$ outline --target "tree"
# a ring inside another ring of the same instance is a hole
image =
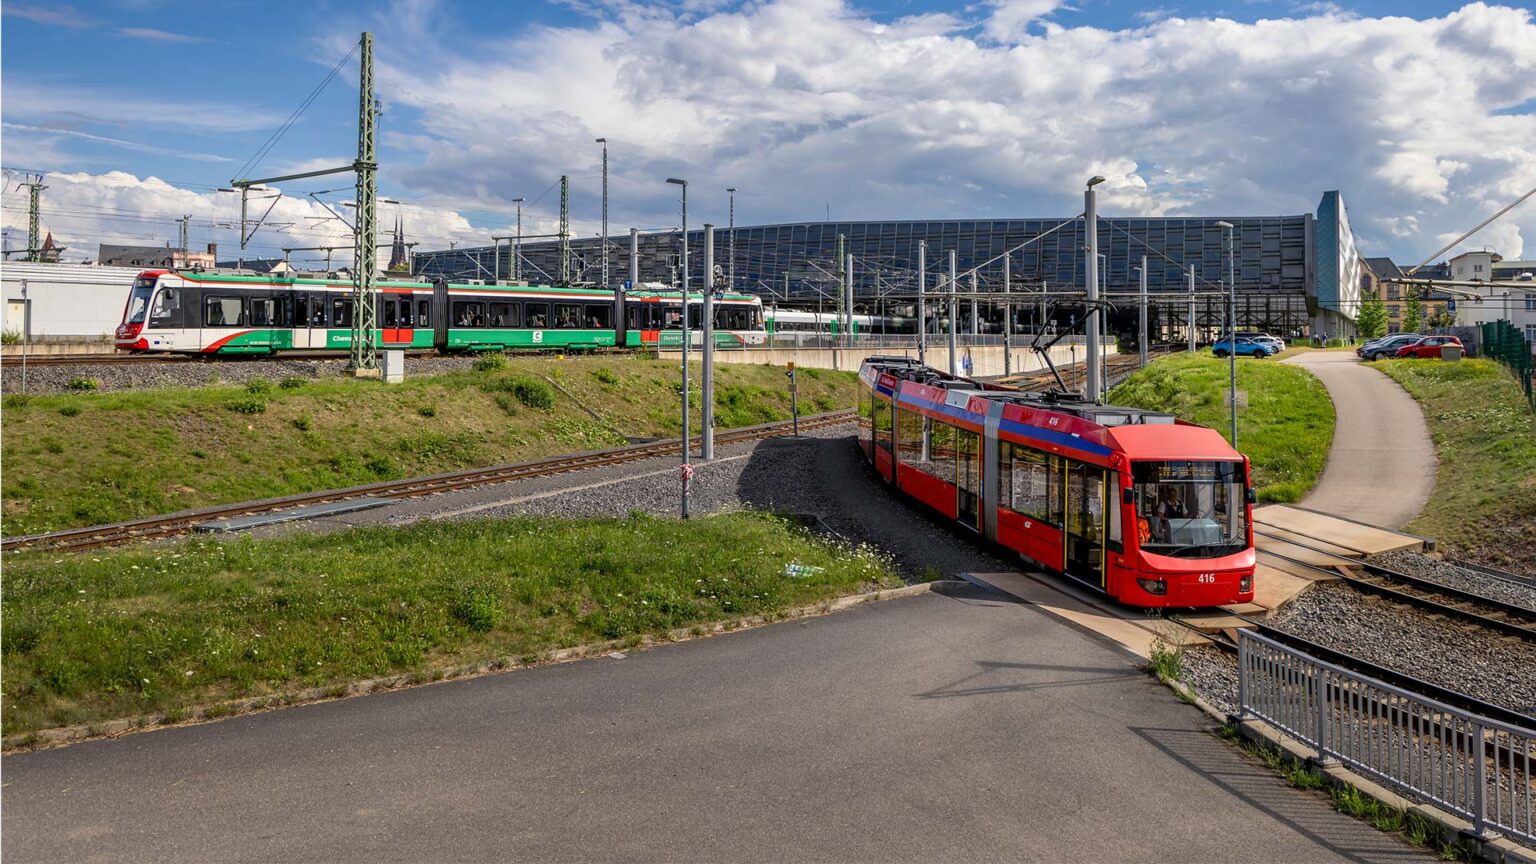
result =
[[[1417,291],[1410,288],[1406,293],[1405,311],[1403,324],[1404,332],[1416,332],[1421,326],[1423,322],[1422,307]]]
[[[1455,326],[1456,317],[1454,313],[1443,307],[1437,306],[1427,320],[1426,325],[1432,329],[1440,329],[1449,328]]]
[[[1366,339],[1375,339],[1385,334],[1387,323],[1387,311],[1377,291],[1371,291],[1364,297],[1357,319],[1357,329],[1360,336]]]

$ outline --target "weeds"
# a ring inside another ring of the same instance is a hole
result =
[[[612,370],[605,366],[602,366],[592,371],[592,377],[601,383],[611,385],[618,384],[620,379]]]
[[[311,419],[307,416],[301,415],[291,421],[292,426],[299,431],[304,432],[310,431],[313,426]]]
[[[545,410],[553,408],[555,401],[555,391],[548,383],[536,378],[519,375],[511,380],[511,392],[518,401],[528,407]]]
[[[437,408],[432,405],[426,405],[418,408],[416,413],[425,418],[431,418],[437,416]]]
[[[298,376],[289,376],[283,378],[278,386],[285,390],[296,390],[302,388],[308,383],[306,379]]]
[[[22,334],[19,330],[11,329],[0,331],[0,344],[8,346],[19,345],[22,341]]]
[[[65,404],[59,408],[59,413],[65,417],[74,417],[79,415],[81,410],[79,406],[74,404]]]
[[[255,398],[237,399],[227,404],[228,410],[242,414],[252,415],[265,412],[267,408],[267,402],[263,399]]]
[[[74,377],[68,382],[67,387],[70,391],[85,392],[98,390],[102,383],[97,379],[82,377]]]
[[[1170,646],[1160,635],[1154,637],[1150,650],[1149,669],[1162,683],[1182,681],[1182,648]]]
[[[501,353],[491,353],[482,355],[475,360],[472,367],[474,371],[484,373],[494,373],[504,370],[507,366],[507,357]]]
[[[257,377],[248,381],[245,387],[246,392],[253,395],[263,395],[268,394],[273,390],[273,386],[271,382],[265,378]]]

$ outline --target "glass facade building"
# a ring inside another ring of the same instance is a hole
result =
[[[727,277],[734,272],[733,288],[760,294],[765,301],[832,308],[840,286],[839,250],[853,256],[854,304],[859,312],[908,314],[916,291],[919,245],[926,243],[927,290],[936,290],[953,249],[961,274],[979,265],[976,286],[981,293],[1001,291],[1005,251],[1014,249],[1009,259],[1013,291],[1080,292],[1084,286],[1086,238],[1083,219],[1046,219],[814,222],[736,227],[733,241],[727,228],[715,227],[715,264]],[[1200,218],[1101,218],[1098,226],[1102,284],[1115,304],[1133,312],[1143,254],[1147,256],[1148,290],[1155,302],[1154,325],[1170,335],[1188,316],[1191,270],[1195,281],[1197,325],[1207,331],[1220,326],[1227,275],[1227,236],[1217,217]],[[1308,325],[1308,299],[1316,296],[1315,216],[1232,217],[1239,326],[1295,334]],[[507,244],[414,254],[415,272],[452,281],[510,279],[512,246]],[[670,283],[679,264],[680,234],[675,231],[640,235],[640,280]],[[523,280],[550,282],[560,271],[560,243],[544,240],[521,244]],[[571,239],[571,272],[575,281],[598,281],[600,242],[595,238]],[[610,271],[616,284],[628,276],[629,236],[611,237]],[[691,284],[698,285],[702,272],[702,230],[689,231]],[[1073,313],[1069,300],[1045,313],[1061,322]],[[998,314],[994,304],[981,314],[990,321]],[[1039,316],[1037,308],[1027,307],[1023,320]]]

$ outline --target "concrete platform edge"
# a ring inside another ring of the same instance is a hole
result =
[[[68,745],[85,741],[213,722],[247,714],[507,672],[597,657],[620,650],[631,651],[839,612],[868,603],[935,593],[944,594],[969,583],[958,580],[939,580],[833,598],[814,605],[794,608],[772,615],[759,615],[702,625],[703,633],[695,633],[696,628],[677,628],[660,637],[644,637],[640,644],[623,648],[624,640],[612,640],[544,652],[532,663],[523,662],[522,658],[504,657],[419,673],[399,674],[283,693],[224,701],[188,709],[182,719],[168,720],[165,714],[153,714],[42,730],[5,736],[0,751],[6,755]]]

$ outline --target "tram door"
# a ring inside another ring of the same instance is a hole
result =
[[[1105,583],[1104,552],[1104,515],[1105,511],[1103,470],[1097,466],[1068,461],[1066,469],[1066,521],[1065,570],[1070,574],[1103,587]]]
[[[967,527],[980,531],[980,473],[979,468],[980,446],[980,435],[961,429],[955,429],[956,478],[958,490],[958,520]]]

